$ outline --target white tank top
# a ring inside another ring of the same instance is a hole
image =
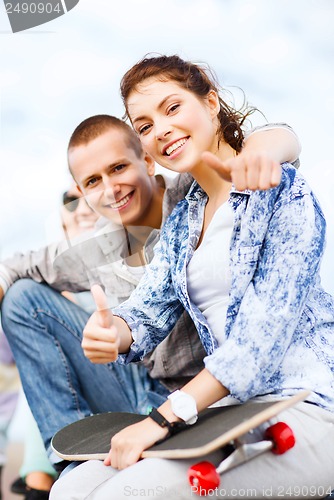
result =
[[[191,300],[200,310],[206,318],[211,329],[219,344],[223,343],[229,293],[231,284],[231,280],[229,264],[230,243],[234,219],[233,209],[226,201],[216,211],[204,235],[202,242],[195,252],[187,267],[187,284],[189,296]]]

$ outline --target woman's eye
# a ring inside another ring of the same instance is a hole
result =
[[[178,104],[174,104],[168,108],[168,113],[170,112],[174,112],[180,105]]]
[[[141,127],[140,127],[138,131],[139,135],[140,135],[148,131],[150,127],[150,125],[145,125]]]

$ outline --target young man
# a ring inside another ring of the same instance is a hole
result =
[[[54,463],[60,460],[51,454],[50,441],[55,432],[67,424],[92,413],[107,411],[129,411],[147,413],[151,407],[161,404],[170,392],[194,376],[203,366],[204,351],[189,317],[184,314],[170,335],[143,363],[124,366],[113,364],[94,365],[85,357],[81,347],[82,333],[89,316],[84,310],[64,298],[59,292],[65,290],[76,292],[86,290],[94,283],[102,284],[107,294],[111,308],[129,297],[143,275],[145,264],[152,259],[154,246],[158,239],[161,225],[179,200],[184,197],[192,181],[191,176],[183,175],[173,179],[155,174],[153,160],[142,151],[138,138],[129,126],[114,117],[103,115],[89,118],[79,125],[72,135],[68,150],[69,166],[74,179],[90,206],[102,216],[94,235],[81,240],[60,243],[26,255],[18,255],[5,261],[0,268],[0,295],[6,293],[2,309],[3,327],[12,347],[29,404],[39,426],[47,449]],[[237,188],[267,188],[279,181],[279,163],[284,160],[293,160],[300,154],[297,137],[285,127],[255,132],[248,138],[244,150],[231,165],[218,165],[225,175],[232,177]],[[183,345],[173,346],[175,330],[182,328]],[[258,148],[271,151],[270,155],[253,153]],[[175,374],[181,372],[183,377],[176,378]]]

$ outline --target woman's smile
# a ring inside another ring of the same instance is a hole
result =
[[[163,154],[171,158],[175,158],[183,150],[183,146],[188,142],[189,137],[188,137],[176,140],[171,143],[167,144],[163,149]]]

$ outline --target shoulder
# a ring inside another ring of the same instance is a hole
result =
[[[281,200],[291,201],[292,199],[303,196],[312,194],[312,190],[304,177],[291,163],[284,163],[282,166],[282,172],[280,184],[276,187],[266,190],[261,191],[259,190],[251,193],[251,198],[255,197],[271,199],[275,202]]]
[[[311,195],[312,191],[309,185],[304,177],[292,164],[288,163],[284,163],[282,166],[282,176],[280,185],[278,186],[278,190],[281,194],[285,194],[288,199],[293,199],[300,196]]]
[[[276,187],[267,190],[248,192],[244,204],[240,204],[241,210],[244,207],[243,217],[249,217],[258,222],[266,220],[268,223],[273,214],[278,214],[283,210],[285,214],[290,214],[289,217],[294,217],[297,212],[305,215],[306,211],[310,216],[310,211],[315,211],[323,217],[322,211],[319,204],[310,187],[302,174],[289,163],[282,164],[282,175],[280,184]],[[238,200],[241,195],[244,199],[246,193],[239,195]],[[236,203],[237,208],[240,203]]]
[[[288,163],[282,164],[282,175],[280,184],[276,187],[265,191],[255,191],[250,195],[248,203],[248,209],[257,213],[267,213],[268,218],[275,213],[280,213],[282,209],[286,215],[290,213],[290,217],[296,217],[297,211],[302,218],[307,214],[311,217],[311,212],[318,213],[321,219],[325,219],[319,203],[308,183],[301,173]]]

